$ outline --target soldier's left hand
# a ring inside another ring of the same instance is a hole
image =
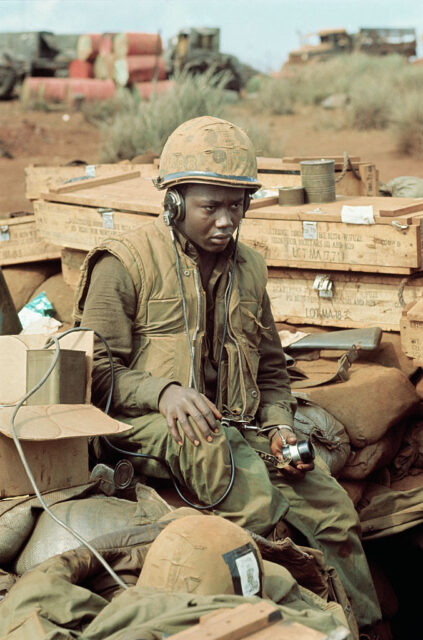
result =
[[[282,450],[284,445],[281,435],[285,438],[287,444],[297,444],[297,436],[289,429],[284,429],[283,427],[279,427],[278,431],[273,436],[271,440],[270,446],[272,454],[279,459],[283,460]],[[278,470],[280,474],[292,480],[301,479],[305,477],[305,473],[314,469],[314,462],[306,463],[300,461],[294,464],[289,464],[282,469]]]

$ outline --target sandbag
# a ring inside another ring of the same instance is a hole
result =
[[[408,472],[408,474],[400,479],[392,481],[391,485],[391,489],[395,491],[407,491],[411,489],[418,488],[423,488],[423,470],[413,467],[411,467]]]
[[[404,425],[397,425],[389,430],[380,440],[361,449],[351,451],[349,459],[341,471],[340,476],[345,479],[358,480],[366,478],[371,473],[389,464],[397,452],[400,447],[405,427]]]
[[[403,439],[401,447],[392,462],[391,469],[393,480],[398,480],[406,476],[412,467],[423,468],[423,423],[419,422],[410,426],[405,433]]]
[[[65,283],[62,274],[58,273],[47,279],[35,290],[31,299],[32,299],[44,291],[48,299],[52,304],[55,310],[54,317],[61,322],[66,324],[73,325],[73,318],[72,314],[73,310],[73,305],[74,293],[71,287]]]
[[[382,195],[386,195],[394,197],[398,197],[419,198],[423,197],[423,179],[418,177],[410,176],[401,176],[391,180],[387,183],[381,183],[379,186],[379,191]]]
[[[0,565],[5,566],[13,561],[31,533],[42,508],[37,497],[33,496],[25,496],[27,497],[2,500],[0,502]],[[43,498],[48,506],[71,499],[78,497],[83,497],[94,493],[97,489],[98,483],[90,483],[66,489],[54,490],[42,493]]]
[[[348,458],[351,448],[349,438],[342,424],[327,411],[313,402],[301,396],[301,394],[294,393],[298,401],[298,405],[294,419],[294,427],[297,435],[302,434],[311,441],[314,447],[327,465],[332,475],[337,476]]]
[[[108,533],[135,525],[133,519],[136,508],[135,502],[112,497],[97,495],[87,498],[68,501],[51,506],[51,510],[56,517],[75,530],[88,541]],[[79,547],[81,543],[69,532],[54,521],[48,513],[42,512],[29,538],[14,564],[15,573],[21,574],[43,561],[53,556]]]
[[[364,493],[366,486],[367,482],[365,479],[361,480],[347,480],[339,477],[338,481],[340,485],[344,488],[356,508]]]
[[[354,448],[362,448],[379,440],[386,434],[389,429],[416,408],[420,399],[413,385],[404,373],[395,368],[367,364],[363,366],[353,366],[350,371],[350,379],[346,381],[307,389],[306,397],[332,414],[344,427]]]
[[[9,266],[3,266],[2,271],[15,306],[18,311],[32,298],[34,292],[43,282],[54,274],[60,271],[60,262],[56,261],[47,261],[43,262],[39,262]]]

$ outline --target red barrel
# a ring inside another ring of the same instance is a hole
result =
[[[26,77],[22,86],[21,99],[24,104],[30,101],[35,100],[43,101],[47,103],[63,103],[70,107],[74,102],[76,96],[81,96],[86,100],[103,100],[113,97],[115,92],[115,83],[111,80],[103,80],[88,78],[59,78],[37,77]]]
[[[70,62],[69,68],[69,77],[74,78],[92,78],[94,75],[93,67],[93,63],[83,60],[75,59]]]
[[[100,44],[102,38],[102,34],[84,34],[78,37],[77,44],[77,58],[80,60],[84,60],[93,61],[98,53]]]
[[[156,82],[147,82],[137,83],[134,85],[137,89],[141,97],[146,100],[150,99],[154,95],[159,95],[164,93],[168,91],[174,87],[174,82],[171,80],[163,80]]]
[[[134,83],[150,81],[154,79],[161,80],[165,80],[167,75],[164,59],[160,57],[152,55],[141,55],[139,56],[128,56],[127,58],[119,59],[115,61],[113,78],[118,85],[123,86]]]
[[[115,92],[115,83],[111,80],[103,80],[91,78],[84,79],[72,78],[68,78],[69,86],[70,97],[75,98],[75,96],[80,95],[86,100],[102,100],[112,98]]]
[[[162,40],[160,34],[156,33],[153,34],[149,33],[134,32],[136,33],[124,33],[116,34],[113,39],[113,50],[117,56],[121,58],[134,55],[152,55],[150,54],[160,55],[163,51]]]

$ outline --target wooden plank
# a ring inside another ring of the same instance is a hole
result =
[[[112,184],[118,182],[123,182],[131,179],[140,177],[140,171],[129,171],[131,172],[121,173],[104,177],[98,177],[88,178],[85,180],[70,182],[57,187],[51,188],[50,191],[54,193],[68,193],[88,189],[108,184]]]
[[[61,261],[62,273],[64,282],[74,290],[76,290],[81,274],[80,269],[88,252],[82,250],[67,248],[68,247],[61,249]]]
[[[57,259],[60,257],[60,247],[56,246],[47,242],[42,238],[37,229],[34,215],[29,215],[16,218],[9,218],[0,220],[0,266],[12,265],[37,261],[43,261]]]
[[[89,188],[88,186],[73,193],[51,193],[41,194],[41,197],[47,201],[74,204],[78,206],[84,205],[91,207],[98,207],[109,208],[137,213],[146,213],[158,215],[162,212],[163,208],[162,204],[164,196],[164,193],[157,190],[150,179],[138,177],[129,181],[112,183]]]
[[[379,326],[382,330],[399,332],[402,309],[398,294],[399,287],[403,280],[401,276],[328,271],[322,272],[314,270],[290,269],[278,269],[270,268],[269,273],[268,290],[276,322],[288,322],[293,324],[314,325],[343,328],[357,328],[373,326]],[[411,278],[404,288],[405,303],[415,301],[423,295],[423,272],[420,278]],[[322,274],[327,275],[332,284],[333,298],[322,298],[313,287],[316,277]]]
[[[29,165],[25,170],[25,197],[30,200],[39,199],[42,193],[46,193],[52,188],[57,188],[67,181],[81,178],[81,182],[86,179],[87,165],[69,166],[39,166]],[[105,177],[126,172],[139,171],[141,176],[145,178],[151,178],[157,176],[157,168],[152,164],[134,164],[127,162],[119,162],[121,163],[90,165],[87,171],[94,170],[97,177]]]
[[[273,623],[279,621],[282,615],[281,611],[276,607],[274,603],[264,601],[254,604],[246,603],[237,607],[220,611],[213,616],[206,616],[200,623],[189,628],[172,636],[173,640],[197,640],[207,638],[207,640],[236,640],[249,637],[253,633],[271,625],[273,629]]]
[[[421,363],[423,360],[423,298],[419,298],[416,302],[411,302],[403,309],[402,313],[400,326],[401,348],[406,355]]]
[[[94,208],[62,204],[39,200],[34,202],[34,211],[38,232],[47,242],[52,242],[61,247],[68,247],[81,250],[90,250],[103,239],[120,232],[128,231],[154,219],[154,215],[138,214],[116,211],[109,216],[103,216],[100,210]]]
[[[318,160],[323,159],[329,159],[333,160],[337,163],[343,165],[344,160],[344,156],[338,155],[324,155],[322,156],[290,156],[292,157],[285,156],[281,159],[283,163],[298,163],[302,161]],[[350,161],[354,164],[360,162],[361,158],[358,156],[349,156]]]
[[[300,268],[313,267],[313,263],[329,263],[345,269],[345,265],[372,265],[380,267],[390,267],[394,273],[396,268],[418,269],[421,264],[421,250],[420,227],[412,224],[400,232],[391,225],[350,225],[339,222],[313,222],[293,220],[264,220],[247,217],[243,222],[240,234],[241,240],[261,253],[269,264],[281,263]]]

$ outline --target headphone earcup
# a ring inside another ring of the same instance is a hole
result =
[[[183,198],[179,192],[175,189],[168,189],[165,196],[164,203],[164,209],[168,212],[171,223],[178,221],[182,221],[185,217],[185,203]]]
[[[251,196],[249,191],[246,189],[244,193],[243,211],[243,215],[242,217],[244,218],[247,211],[250,205],[251,200]]]

